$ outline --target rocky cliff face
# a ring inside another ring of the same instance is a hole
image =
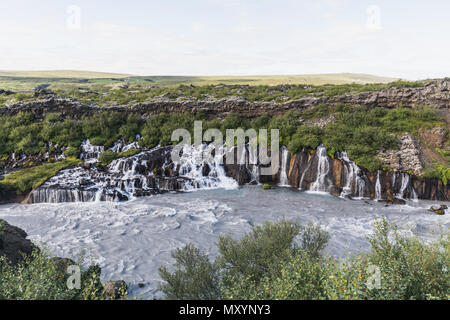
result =
[[[65,116],[77,119],[85,115],[89,115],[107,110],[127,113],[137,113],[144,118],[161,113],[178,113],[187,112],[194,113],[201,110],[210,118],[223,116],[230,112],[235,112],[244,117],[251,118],[266,114],[271,116],[279,115],[291,110],[297,110],[311,107],[322,104],[332,105],[340,103],[369,106],[377,106],[394,108],[400,105],[408,107],[415,105],[426,104],[440,108],[450,108],[450,79],[432,80],[424,88],[389,88],[374,92],[341,95],[333,97],[308,97],[284,103],[258,102],[253,103],[241,98],[236,97],[225,99],[212,99],[205,101],[175,101],[167,99],[162,99],[148,103],[138,104],[131,106],[111,106],[107,108],[83,104],[75,100],[69,99],[52,97],[27,103],[19,103],[0,108],[0,115],[9,115],[24,111],[32,112],[39,119],[51,112],[58,112]]]
[[[400,171],[386,171],[368,172],[360,168],[350,160],[345,152],[337,153],[334,158],[329,157],[325,148],[321,145],[313,155],[305,150],[292,155],[282,146],[278,172],[273,175],[261,175],[261,165],[255,152],[247,147],[238,160],[237,152],[234,153],[234,164],[227,164],[227,157],[231,156],[226,151],[223,155],[214,155],[208,159],[203,156],[210,146],[202,145],[197,147],[185,146],[180,152],[180,161],[176,163],[171,158],[172,147],[157,148],[144,151],[134,156],[116,160],[106,167],[97,167],[90,163],[83,166],[64,170],[30,193],[25,202],[29,203],[52,202],[122,201],[137,197],[171,191],[189,191],[197,189],[219,188],[232,189],[247,183],[270,183],[306,190],[330,193],[336,196],[361,199],[374,199],[396,203],[403,203],[407,199],[419,199],[448,201],[450,197],[449,188],[437,179],[425,179]]]
[[[327,156],[325,170],[319,168],[320,156],[316,154],[312,155],[304,150],[294,155],[290,156],[287,174],[289,179],[289,184],[293,187],[309,190],[316,181],[322,180],[321,190],[315,191],[325,191],[338,196],[341,195],[353,197],[361,197],[396,202],[396,199],[419,199],[448,201],[450,198],[450,189],[438,179],[425,179],[399,171],[389,171],[367,172],[360,169],[346,157],[340,154],[334,159]]]

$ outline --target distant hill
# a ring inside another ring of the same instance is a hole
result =
[[[229,84],[252,85],[270,85],[293,84],[321,85],[324,84],[341,84],[356,83],[360,84],[377,83],[386,83],[394,81],[399,79],[364,74],[342,73],[295,75],[240,76],[139,76],[124,74],[83,71],[66,70],[56,71],[0,71],[0,89],[11,90],[30,90],[39,85],[46,84],[50,84],[51,89],[68,89],[82,87],[87,87],[99,90],[103,87],[108,87],[120,83],[126,82],[130,84],[166,87],[181,85],[194,85],[198,86],[205,85]]]
[[[6,77],[29,78],[77,78],[84,79],[113,78],[123,78],[128,77],[131,75],[124,74],[110,73],[98,72],[86,71],[66,70],[50,71],[52,70],[44,71],[4,71],[0,70],[0,77]]]
[[[227,84],[258,85],[270,85],[293,84],[308,84],[312,85],[333,84],[360,83],[358,84],[377,83],[387,83],[400,79],[398,78],[393,78],[383,77],[365,74],[341,73],[331,73],[329,74],[317,74],[295,75],[278,75],[256,76],[198,76],[194,77],[184,76],[159,76],[137,77],[132,77],[135,79],[145,79],[148,81],[152,81],[161,85],[190,84],[197,85],[220,84],[220,83]]]

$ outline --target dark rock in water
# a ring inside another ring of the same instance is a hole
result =
[[[406,204],[406,201],[402,199],[396,198],[389,198],[391,199],[379,200],[377,201],[381,203],[392,204],[402,204],[400,205]]]
[[[431,206],[429,210],[429,211],[433,212],[438,215],[443,215],[445,214],[445,210],[449,208],[445,205],[441,205],[439,206]]]
[[[30,255],[34,250],[39,250],[31,241],[27,239],[27,233],[23,230],[17,227],[13,226],[9,224],[4,220],[0,220],[0,256],[4,256],[14,265],[15,265],[23,260],[22,254],[26,255]]]
[[[130,199],[127,196],[119,192],[116,195],[117,199],[120,201],[127,201]]]
[[[402,199],[396,198],[394,196],[390,202],[390,203],[395,204],[406,204],[406,201]]]
[[[105,298],[108,299],[119,299],[123,297],[127,294],[127,285],[125,281],[121,280],[119,281],[109,281],[104,283],[103,288],[104,286],[103,293]]]
[[[338,197],[340,196],[342,192],[342,188],[340,188],[336,186],[331,186],[329,190],[330,194],[331,194]]]

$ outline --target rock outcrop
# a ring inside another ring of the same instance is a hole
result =
[[[5,256],[9,262],[15,265],[21,261],[22,261],[24,255],[30,255],[33,251],[38,249],[31,241],[27,239],[27,233],[23,230],[17,227],[13,226],[9,224],[4,220],[0,219],[0,257]]]
[[[272,116],[283,114],[288,111],[304,109],[322,104],[331,105],[342,103],[369,106],[378,106],[390,108],[394,108],[401,105],[407,107],[424,104],[441,108],[450,108],[450,79],[432,80],[422,88],[387,88],[379,91],[340,95],[332,97],[325,96],[321,97],[308,97],[283,103],[263,102],[249,102],[243,98],[233,97],[222,99],[210,99],[202,101],[194,101],[190,100],[182,101],[171,100],[166,98],[147,103],[136,104],[132,106],[117,106],[101,107],[94,105],[87,105],[72,99],[60,98],[51,95],[44,99],[26,103],[18,103],[0,108],[0,115],[14,115],[21,111],[28,111],[33,113],[37,119],[42,119],[47,113],[54,112],[60,113],[64,116],[76,119],[107,110],[121,112],[127,114],[136,113],[145,118],[154,115],[162,113],[177,113],[202,111],[207,117],[212,118],[222,117],[231,112],[239,113],[242,117],[253,118],[265,114]]]
[[[419,144],[412,134],[406,133],[399,137],[399,142],[400,150],[381,150],[378,155],[379,160],[386,165],[395,170],[400,171],[410,171],[417,175],[421,174],[424,169],[424,163],[421,157],[421,150]]]
[[[436,213],[438,215],[444,215],[449,206],[443,204],[439,206],[431,206],[429,209],[429,211]]]
[[[436,127],[429,130],[420,130],[419,133],[420,136],[426,144],[433,148],[443,148],[446,142],[447,138],[447,132],[444,128],[440,127]]]

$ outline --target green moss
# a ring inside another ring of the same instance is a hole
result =
[[[275,188],[271,185],[267,184],[263,184],[262,189],[263,190],[271,190]]]
[[[11,173],[5,177],[5,179],[0,181],[0,185],[6,189],[13,190],[20,194],[24,193],[34,188],[38,187],[50,178],[56,175],[59,171],[68,167],[74,166],[78,165],[81,161],[77,159],[67,159],[52,163],[48,163],[38,166],[21,170]]]
[[[450,168],[442,165],[437,165],[432,169],[428,169],[423,172],[422,177],[427,178],[431,178],[438,179],[442,180],[443,184],[447,185],[448,180],[450,180]]]
[[[126,157],[130,157],[137,154],[141,152],[141,151],[142,150],[133,148],[121,153],[116,153],[110,150],[108,150],[100,154],[99,158],[99,162],[100,162],[102,166],[106,166],[110,164],[113,161],[120,158]]]

